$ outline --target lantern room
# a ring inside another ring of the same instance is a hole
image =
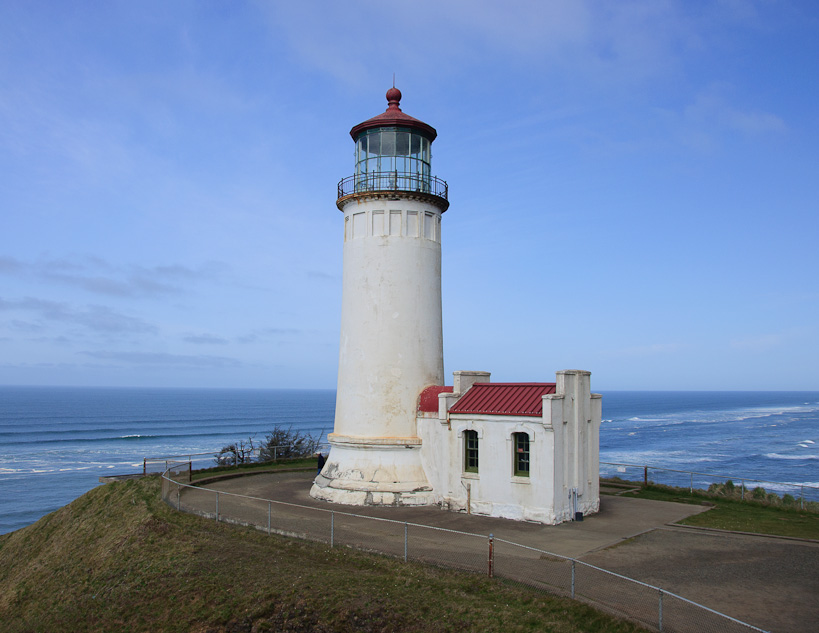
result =
[[[363,131],[356,140],[356,175],[359,176],[375,172],[397,172],[403,174],[411,174],[420,180],[428,180],[431,172],[430,165],[430,142],[428,138],[410,128],[397,127],[382,127]]]
[[[446,182],[431,175],[431,145],[437,135],[436,130],[427,124],[404,113],[400,107],[401,92],[393,86],[386,93],[388,106],[385,112],[353,127],[350,133],[355,143],[355,175],[342,180],[339,184],[338,199],[371,192],[396,191],[420,193],[443,199],[435,201],[436,205],[444,209],[448,206]]]

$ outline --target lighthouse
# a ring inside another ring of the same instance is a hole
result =
[[[435,128],[404,113],[400,108],[401,92],[393,86],[386,93],[388,105],[386,111],[353,127],[350,133],[355,145],[355,174],[339,181],[337,207],[343,214],[343,284],[339,365],[334,430],[327,438],[332,448],[324,468],[315,480],[310,494],[317,499],[354,505],[426,505],[436,500],[422,463],[417,424],[418,398],[423,389],[444,383],[441,289],[441,216],[449,207],[447,183],[431,175],[431,146],[437,135]]]
[[[450,386],[444,383],[441,286],[441,217],[449,206],[447,183],[431,175],[431,146],[437,135],[435,128],[402,112],[400,90],[388,89],[386,111],[353,127],[350,133],[355,145],[355,172],[338,183],[337,207],[343,214],[343,289],[338,381],[334,431],[328,436],[331,452],[309,493],[316,499],[345,504],[394,506],[433,505],[455,511],[552,524],[575,520],[599,510],[599,430],[602,419],[601,395],[590,392],[590,371],[558,370],[554,382],[492,382],[490,371],[455,371]],[[541,290],[559,301],[561,289],[559,268]],[[531,335],[542,341],[543,331]]]

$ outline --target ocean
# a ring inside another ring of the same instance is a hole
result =
[[[0,387],[0,534],[19,529],[67,503],[97,485],[99,476],[143,471],[143,458],[203,453],[195,462],[200,466],[213,465],[213,456],[224,445],[239,440],[261,440],[276,424],[322,437],[332,431],[335,397],[333,390],[288,390]],[[743,477],[771,481],[819,486],[819,392],[619,392],[604,392],[600,447],[600,462],[636,464],[727,475],[736,481]],[[664,473],[668,483],[687,485],[688,476]],[[629,469],[603,464],[600,472],[615,475]]]

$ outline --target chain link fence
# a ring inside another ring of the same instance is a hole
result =
[[[344,546],[445,568],[482,574],[503,579],[507,582],[583,601],[658,631],[673,633],[701,633],[766,632],[678,595],[574,559],[493,537],[412,523],[229,493],[190,485],[190,461],[170,465],[162,477],[162,499],[178,510],[225,522],[253,527],[266,532],[325,543],[333,547]]]

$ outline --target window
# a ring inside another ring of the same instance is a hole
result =
[[[526,433],[519,432],[513,434],[513,442],[514,452],[513,456],[514,468],[514,476],[528,477],[530,469],[530,446],[529,435]]]
[[[478,457],[478,431],[468,430],[464,432],[464,471],[477,473],[479,464]]]
[[[430,141],[410,128],[386,126],[365,131],[357,138],[355,156],[356,163],[357,191],[389,189],[429,191],[429,180],[431,172],[430,159],[431,161]],[[388,179],[391,174],[394,180]]]

